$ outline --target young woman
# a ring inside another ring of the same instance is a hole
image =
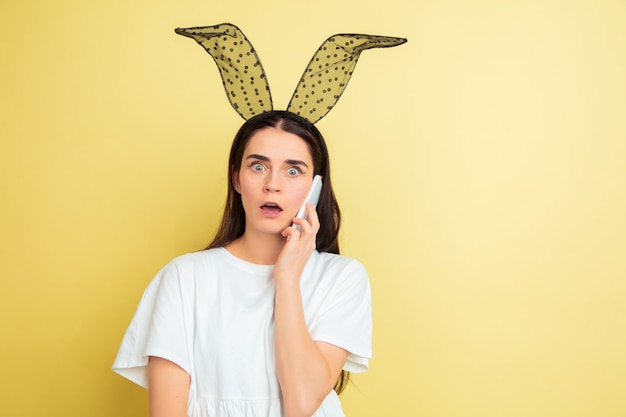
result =
[[[347,373],[366,371],[371,353],[371,313],[370,290],[367,273],[359,262],[339,255],[338,234],[341,215],[332,189],[328,152],[323,138],[315,125],[287,111],[271,111],[247,120],[236,135],[230,153],[228,194],[223,218],[216,237],[206,250],[177,257],[161,270],[147,288],[124,338],[114,365],[114,371],[149,389],[150,417],[172,416],[233,417],[340,417],[344,415],[336,393],[343,389]],[[310,187],[314,174],[323,176],[323,185],[317,209],[308,204],[308,220],[294,219]]]

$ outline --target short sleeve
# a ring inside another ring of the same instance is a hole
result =
[[[156,356],[172,361],[189,373],[189,361],[185,327],[185,313],[183,307],[179,272],[176,265],[173,261],[160,271],[145,290],[134,316],[124,336],[119,350],[113,365],[113,370],[124,377],[147,389],[148,383],[148,362],[150,356]]]
[[[319,311],[309,328],[311,336],[313,340],[326,342],[342,348],[349,352],[344,370],[357,373],[367,371],[372,353],[372,320],[371,291],[368,275],[363,265],[355,260],[351,260],[346,264],[341,266],[340,270],[332,272],[337,274],[329,290]]]

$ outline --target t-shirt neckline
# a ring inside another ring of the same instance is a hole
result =
[[[242,259],[236,256],[229,251],[224,247],[220,247],[222,248],[218,248],[224,258],[230,263],[239,268],[241,268],[257,273],[269,273],[273,271],[275,265],[266,265],[253,263]]]

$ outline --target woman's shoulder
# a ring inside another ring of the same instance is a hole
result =
[[[322,252],[314,251],[314,261],[329,264],[345,265],[348,264],[361,264],[361,262],[355,258],[344,255],[326,252]]]
[[[209,261],[222,257],[225,250],[224,248],[215,248],[211,249],[206,249],[198,251],[186,253],[175,257],[166,265],[179,266],[195,266],[199,264],[203,264]]]
[[[334,271],[338,272],[362,275],[367,277],[367,272],[365,266],[358,260],[348,256],[325,252],[317,252],[317,251],[312,254],[311,260],[312,268],[317,269],[322,269],[326,271]]]
[[[368,273],[365,267],[361,262],[354,258],[347,256],[323,252],[314,252],[309,263],[306,268],[301,282],[304,293],[310,292],[325,296],[331,293],[333,298],[339,298],[346,297],[350,299],[358,299],[357,293],[366,296],[370,291],[370,281]]]
[[[224,255],[222,254],[223,248],[216,248],[187,253],[176,256],[173,258],[163,266],[159,274],[168,277],[180,277],[196,275],[216,264],[217,260]]]

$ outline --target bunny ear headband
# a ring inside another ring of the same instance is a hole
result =
[[[348,83],[362,51],[373,48],[393,47],[404,43],[408,40],[403,38],[358,34],[336,34],[325,40],[309,62],[290,101],[287,110],[315,123],[327,114],[334,106],[345,89]],[[177,28],[175,33],[192,38],[204,48],[213,58],[219,69],[227,96],[233,108],[246,120],[256,115],[273,110],[272,98],[266,75],[255,49],[237,26],[227,23],[207,27]]]

